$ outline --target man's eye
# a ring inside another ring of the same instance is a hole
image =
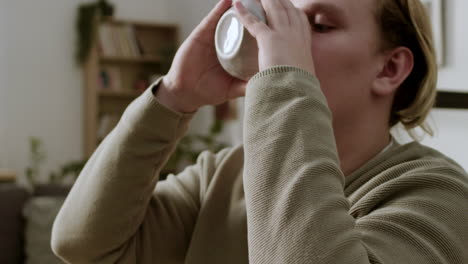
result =
[[[332,26],[325,25],[323,24],[319,24],[315,23],[314,25],[313,23],[313,27],[316,32],[320,32],[321,33],[330,31],[335,28]]]

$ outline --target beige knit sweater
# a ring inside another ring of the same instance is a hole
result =
[[[56,220],[53,228],[52,247],[59,256],[69,263],[139,263],[236,264],[246,263],[263,264],[307,263],[322,264],[382,263],[389,264],[468,263],[468,178],[466,172],[452,161],[436,151],[416,143],[394,146],[345,178],[340,170],[331,122],[331,114],[316,79],[307,72],[293,67],[277,66],[259,73],[249,82],[246,95],[244,145],[215,154],[204,152],[196,164],[164,181],[158,182],[158,173],[185,132],[191,116],[173,112],[158,103],[149,89],[129,106],[118,125],[95,152],[74,186]]]

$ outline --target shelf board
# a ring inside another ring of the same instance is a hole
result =
[[[158,64],[162,63],[160,58],[155,56],[147,57],[135,57],[115,56],[104,56],[100,57],[100,63],[111,64],[118,64],[137,63],[154,64]]]
[[[152,21],[146,21],[142,20],[140,21],[136,20],[120,19],[110,18],[112,19],[107,19],[103,21],[103,23],[121,25],[131,25],[139,27],[146,27],[160,29],[168,29],[172,30],[177,29],[178,25],[176,24],[169,23],[163,22],[158,22],[156,23]]]
[[[135,98],[142,94],[140,93],[142,92],[132,91],[112,91],[100,90],[102,91],[98,91],[98,95],[102,97],[125,98]]]
[[[458,92],[442,91],[438,91],[437,96],[436,103],[436,107],[438,108],[459,109],[468,109],[468,93],[464,92]]]

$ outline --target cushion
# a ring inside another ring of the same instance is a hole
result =
[[[66,197],[41,196],[39,197],[33,197],[28,201],[23,209],[23,214],[26,220],[25,239],[26,264],[41,264],[46,263],[48,264],[63,263],[59,258],[54,255],[51,248],[51,233],[54,220],[60,209]]]

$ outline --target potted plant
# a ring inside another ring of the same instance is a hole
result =
[[[46,159],[46,153],[43,147],[42,141],[36,137],[30,137],[30,164],[26,169],[25,173],[30,186],[31,186],[35,195],[48,194],[57,194],[66,195],[71,187],[71,185],[76,179],[86,163],[86,160],[71,161],[63,165],[56,171],[50,173],[46,182],[40,182],[39,177],[41,173],[41,168],[43,163]]]

